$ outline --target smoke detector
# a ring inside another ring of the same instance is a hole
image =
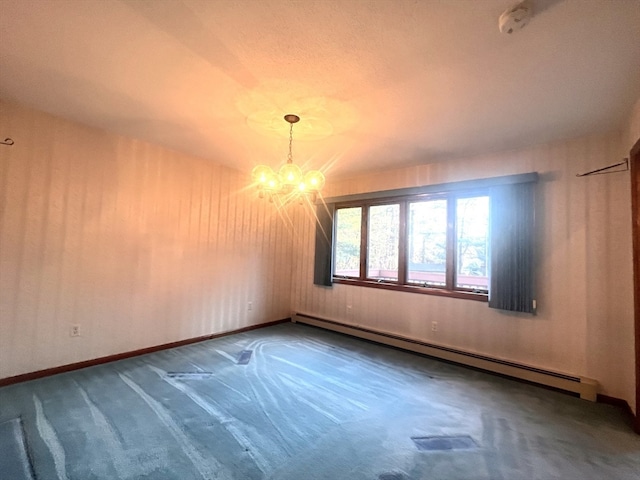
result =
[[[499,18],[499,29],[501,33],[510,34],[521,29],[528,24],[532,16],[532,9],[526,0],[509,8],[504,12],[503,12]]]

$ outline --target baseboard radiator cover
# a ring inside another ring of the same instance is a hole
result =
[[[348,324],[329,319],[316,317],[302,313],[295,313],[292,318],[293,322],[306,324],[326,329],[422,354],[503,375],[578,394],[583,399],[595,402],[597,398],[598,382],[593,379],[538,368],[438,345],[428,343],[391,333]]]

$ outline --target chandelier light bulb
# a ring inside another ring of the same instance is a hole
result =
[[[257,165],[252,171],[252,177],[255,183],[259,185],[266,185],[270,177],[274,175],[274,173],[270,166],[263,165]]]
[[[308,172],[305,176],[305,184],[308,185],[309,189],[316,192],[320,191],[323,187],[325,183],[325,178],[321,171],[313,170]]]
[[[299,166],[292,163],[287,163],[281,167],[279,171],[279,175],[281,182],[285,185],[291,186],[295,186],[299,184],[302,180],[303,176],[302,171]]]
[[[266,183],[266,188],[271,191],[276,191],[280,190],[282,184],[281,183],[281,179],[276,174],[272,172],[268,177]]]

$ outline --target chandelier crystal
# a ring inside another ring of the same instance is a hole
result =
[[[257,165],[252,172],[252,178],[257,187],[260,198],[268,197],[271,202],[275,200],[283,204],[295,199],[302,203],[306,198],[314,203],[325,182],[325,178],[322,172],[315,170],[311,170],[305,174],[299,166],[293,163],[292,155],[293,125],[299,121],[300,117],[294,114],[286,114],[283,119],[290,124],[289,139],[289,148],[287,162],[281,167],[277,173],[270,167],[266,165]]]

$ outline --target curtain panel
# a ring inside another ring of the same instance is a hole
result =
[[[520,312],[535,313],[535,200],[535,182],[496,186],[490,189],[490,230],[491,246],[489,302],[489,307],[497,309]]]

